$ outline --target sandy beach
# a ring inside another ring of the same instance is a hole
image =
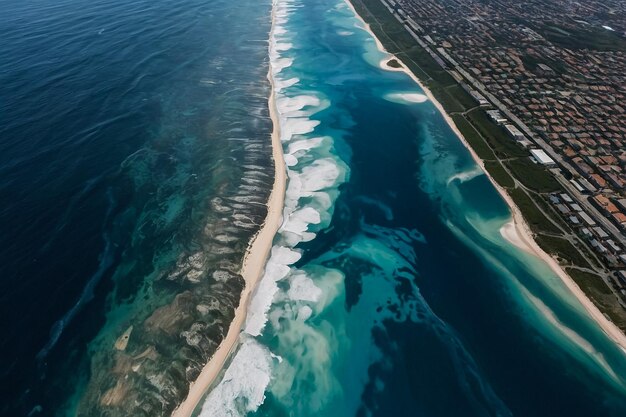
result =
[[[538,257],[548,264],[553,271],[560,277],[566,286],[579,301],[588,313],[606,334],[626,353],[626,335],[613,323],[605,317],[568,274],[561,267],[555,259],[540,248],[533,238],[533,234],[518,208],[508,194],[491,176],[484,167],[484,163],[473,150],[451,118],[429,90],[409,69],[402,60],[387,51],[366,22],[358,14],[349,0],[344,0],[362,23],[365,28],[375,40],[380,51],[388,54],[389,58],[382,60],[379,65],[383,70],[404,72],[420,87],[442,115],[448,124],[470,153],[475,161],[481,168],[510,208],[512,219],[512,224],[505,225],[501,230],[502,236],[514,245]],[[396,60],[400,66],[394,67],[387,64],[392,59]]]
[[[275,178],[272,190],[267,204],[268,212],[264,223],[259,231],[252,240],[245,255],[241,272],[245,282],[239,305],[235,312],[235,316],[230,325],[228,333],[214,354],[205,366],[196,380],[191,384],[187,398],[172,412],[172,417],[190,417],[208,389],[219,374],[228,358],[237,346],[242,327],[246,318],[247,308],[251,297],[262,275],[271,250],[274,237],[282,222],[283,205],[286,187],[286,170],[280,138],[279,125],[275,101],[274,85],[271,70],[268,75],[272,88],[268,103],[273,126],[273,131],[271,137],[275,170]]]

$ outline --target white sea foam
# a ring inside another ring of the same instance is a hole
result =
[[[285,154],[284,153],[283,158],[287,167],[291,167],[297,165],[298,161],[298,159],[293,155],[289,154]]]
[[[313,312],[313,311],[310,306],[304,305],[306,306],[302,306],[298,309],[297,320],[301,321],[305,321],[309,318],[310,318]]]
[[[281,232],[283,230],[295,233],[300,234],[306,231],[309,224],[318,224],[320,221],[320,214],[314,209],[310,207],[305,207],[291,213],[287,219],[286,218],[281,228]]]
[[[294,155],[300,151],[304,151],[315,148],[319,146],[326,140],[331,140],[331,137],[314,137],[316,138],[304,139],[300,140],[290,143],[286,153]]]
[[[260,336],[268,326],[281,338],[281,345],[293,337],[293,342],[306,347],[306,363],[329,363],[330,343],[305,322],[313,315],[318,313],[338,295],[342,276],[340,272],[312,276],[292,267],[302,256],[295,248],[300,243],[315,238],[317,232],[330,223],[334,201],[338,195],[337,187],[345,180],[347,173],[346,165],[332,153],[333,138],[329,136],[309,137],[321,122],[310,117],[331,105],[330,101],[318,92],[300,90],[300,78],[293,76],[298,66],[289,69],[297,58],[293,56],[294,45],[287,29],[293,2],[288,0],[274,0],[274,24],[269,49],[271,76],[273,80],[276,106],[288,177],[283,214],[283,223],[277,235],[263,274],[251,298],[242,335],[242,343],[227,370],[223,379],[209,395],[200,416],[242,416],[257,409],[264,400],[264,393],[275,371],[282,377],[286,374],[275,370],[281,367],[294,370],[293,376],[301,379],[304,375],[280,358],[273,359],[269,350],[261,346],[255,337]],[[320,386],[320,405],[332,385],[323,366],[315,366],[317,374],[311,376],[313,381]],[[286,378],[273,386],[272,393],[292,385]],[[291,330],[282,336],[279,331],[281,323],[287,323]]]
[[[330,197],[326,192],[320,191],[334,185],[340,173],[338,168],[333,161],[319,160],[314,162],[311,166],[304,167],[301,172],[288,170],[289,180],[286,191],[284,206],[284,215],[286,219],[295,210],[301,198],[305,197],[315,199],[321,208],[328,209],[331,204]]]
[[[271,64],[273,72],[276,74],[280,73],[284,68],[286,68],[290,67],[293,63],[293,58],[277,58],[272,60],[271,59]]]
[[[448,179],[447,184],[449,184],[456,180],[462,183],[468,181],[477,177],[484,174],[483,170],[477,165],[469,170],[458,173],[453,175]]]
[[[277,51],[285,51],[289,50],[294,46],[290,43],[282,42],[278,42],[274,44],[274,49]]]
[[[332,205],[330,193],[331,189],[325,192],[316,192],[313,190],[307,189],[303,184],[303,178],[301,178],[307,174],[299,174],[294,171],[289,171],[291,176],[287,187],[284,205],[285,218],[297,207],[300,198],[305,197],[314,199],[318,208],[324,210],[328,210]],[[320,189],[324,187],[320,183]]]
[[[312,139],[305,139],[301,140],[291,143],[286,151],[284,151],[284,158],[287,166],[291,168],[298,164],[301,157],[308,155],[312,158],[315,158],[315,155],[311,155],[309,151],[319,146],[324,142],[324,138],[316,138]]]
[[[316,286],[311,278],[307,276],[303,271],[292,274],[289,280],[290,287],[287,293],[289,299],[296,301],[305,301],[316,302],[321,296],[322,290]]]
[[[299,174],[294,173],[300,181],[300,193],[304,192],[307,196],[310,192],[322,190],[334,186],[341,174],[338,166],[332,158],[324,158],[314,161],[311,165],[305,166]]]
[[[310,133],[314,131],[315,127],[319,125],[320,121],[310,119],[301,117],[296,117],[294,118],[281,118],[281,141],[290,141],[294,135],[302,135]]]
[[[263,402],[265,398],[265,392],[270,380],[273,357],[269,350],[252,338],[244,338],[242,343],[225,372],[223,379],[208,395],[199,414],[200,417],[213,417],[217,416],[232,417],[237,417],[256,410]]]
[[[337,271],[317,266],[314,271],[315,281],[302,271],[295,271],[289,281],[290,288],[277,303],[271,314],[272,323],[278,343],[277,349],[286,354],[272,371],[275,377],[269,387],[272,393],[282,404],[291,409],[294,415],[299,415],[302,410],[317,412],[332,398],[332,394],[341,391],[336,378],[329,370],[338,343],[337,336],[341,329],[325,325],[311,325],[307,320],[328,305],[339,293],[343,275]],[[301,384],[311,385],[316,388],[304,396],[299,395]]]
[[[283,27],[279,25],[278,25],[273,29],[273,33],[275,36],[276,38],[276,35],[283,35],[287,33],[287,30]]]
[[[286,80],[276,79],[274,83],[274,86],[277,93],[281,92],[282,90],[290,87],[295,85],[296,84],[300,81],[297,77],[293,77]]]
[[[275,294],[278,290],[277,282],[283,279],[289,274],[290,270],[289,266],[301,258],[300,253],[290,248],[275,245],[272,249],[270,258],[267,262],[264,273],[252,298],[248,310],[244,332],[253,336],[259,336],[267,321],[267,313],[270,307]]]
[[[322,105],[322,101],[319,97],[312,95],[300,95],[293,97],[281,96],[276,99],[276,107],[281,115],[292,117],[310,116],[320,109],[314,109],[307,111],[300,111],[308,106],[313,107],[319,107]]]

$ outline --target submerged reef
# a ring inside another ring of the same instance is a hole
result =
[[[103,333],[92,345],[91,376],[77,407],[77,416],[168,416],[187,394],[189,387],[209,360],[227,333],[245,284],[240,271],[247,247],[263,223],[267,213],[266,203],[273,184],[273,162],[271,157],[270,124],[267,118],[262,129],[255,137],[221,138],[215,152],[221,153],[219,160],[230,159],[230,163],[221,164],[211,175],[210,192],[205,199],[204,226],[195,224],[197,231],[192,233],[194,237],[175,259],[161,261],[165,265],[158,270],[148,270],[140,289],[126,300],[116,300],[119,305],[127,304],[135,311],[120,318],[109,318],[110,324],[116,330]],[[133,251],[129,249],[126,257],[133,257]],[[125,279],[120,272],[117,279]],[[159,256],[151,253],[147,256]]]

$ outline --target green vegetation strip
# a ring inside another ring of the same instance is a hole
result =
[[[573,268],[567,268],[566,271],[579,286],[586,291],[588,288],[592,293],[606,295],[611,295],[612,293],[611,289],[607,285],[599,275],[580,270]]]
[[[452,95],[464,108],[464,110],[471,109],[478,105],[472,96],[463,89],[460,85],[455,82],[455,84],[451,86],[446,87],[446,89],[450,95]]]
[[[529,153],[513,140],[502,127],[493,122],[482,109],[475,109],[466,114],[470,121],[489,143],[496,155],[502,158],[521,157],[527,157]]]
[[[485,142],[481,136],[463,116],[456,114],[451,116],[455,124],[466,140],[481,160],[488,160],[495,161],[496,158],[493,152]]]
[[[558,234],[562,233],[535,205],[530,197],[520,188],[509,189],[509,194],[521,211],[524,217],[533,231],[536,233],[546,232],[547,233]]]
[[[448,113],[455,113],[464,112],[465,108],[459,101],[444,88],[438,85],[434,85],[429,88],[433,94]]]
[[[506,162],[509,169],[515,177],[527,187],[537,192],[544,193],[553,192],[561,190],[561,186],[551,173],[542,166],[535,163],[528,158],[521,158]]]
[[[615,324],[622,330],[626,330],[626,312],[606,283],[598,275],[572,268],[566,268],[566,271],[578,285],[592,300],[597,307]]]
[[[501,186],[507,188],[511,188],[515,186],[515,183],[513,179],[507,172],[501,164],[497,161],[484,161],[485,168],[496,182]]]
[[[547,252],[565,261],[566,262],[579,267],[588,268],[592,268],[574,245],[567,240],[559,237],[549,236],[541,234],[537,234],[535,238],[538,244]]]

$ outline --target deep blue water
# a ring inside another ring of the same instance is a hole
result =
[[[252,139],[269,144],[267,57],[270,3],[185,0],[177,1],[62,0],[40,1],[0,1],[0,227],[0,316],[2,336],[0,355],[0,415],[51,415],[75,404],[89,378],[92,352],[112,347],[109,339],[117,337],[134,319],[143,319],[188,284],[159,284],[159,275],[171,270],[176,259],[207,245],[202,231],[217,223],[211,197],[235,194],[246,163],[270,167],[269,145],[246,150]],[[237,242],[237,253],[242,252],[250,236],[245,234]],[[264,184],[256,193],[262,202],[269,188]],[[236,304],[239,284],[229,289]]]

